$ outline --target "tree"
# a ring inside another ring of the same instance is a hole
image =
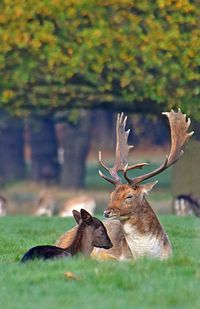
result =
[[[20,0],[2,0],[0,4],[0,101],[0,106],[21,115],[42,110],[48,113],[66,109],[85,108],[89,109],[103,107],[143,113],[157,113],[161,111],[179,107],[197,120],[200,120],[199,83],[200,79],[199,68],[200,41],[199,32],[199,26],[200,7],[198,1],[180,0],[159,0],[155,1],[143,0],[139,1],[127,0],[120,1],[116,0],[70,0],[66,1],[58,0]]]
[[[65,126],[65,133],[63,145],[64,151],[64,162],[62,170],[61,179],[61,183],[62,187],[69,188],[80,188],[84,187],[85,174],[86,170],[86,159],[89,151],[91,130],[92,118],[92,112],[83,110],[81,110],[79,114],[79,118],[75,122],[68,120]]]
[[[58,182],[59,176],[59,168],[57,150],[58,149],[55,131],[53,116],[48,114],[43,116],[39,115],[35,116],[32,116],[29,122],[30,137],[31,157],[32,164],[31,165],[31,178],[36,181],[43,181],[47,183],[53,183]]]
[[[6,113],[1,110],[0,125],[0,148],[1,152],[0,169],[0,183],[4,183],[7,181],[12,181],[18,179],[22,179],[25,175],[24,149],[23,126],[23,120],[16,117],[12,117]]]
[[[198,24],[200,9],[198,1],[179,0],[171,1],[152,1],[144,0],[138,1],[126,0],[122,1],[78,0],[63,1],[59,0],[48,1],[22,0],[2,0],[0,6],[1,45],[0,50],[0,83],[2,91],[0,99],[2,105],[12,110],[27,110],[40,108],[54,110],[76,107],[114,106],[118,108],[130,108],[134,111],[152,111],[159,107],[167,109],[173,107],[180,106],[191,115],[200,119],[199,104],[199,65],[200,43]]]

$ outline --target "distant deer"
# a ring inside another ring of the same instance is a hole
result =
[[[2,195],[0,195],[0,216],[6,216],[7,214],[7,207],[6,206],[7,202],[6,198]]]
[[[107,249],[111,248],[112,244],[107,234],[106,229],[101,221],[96,218],[91,216],[88,212],[83,209],[81,209],[80,213],[74,209],[73,215],[78,225],[74,239],[71,245],[66,248],[61,248],[54,246],[47,245],[34,247],[27,251],[23,257],[22,256],[21,262],[25,262],[30,260],[39,259],[51,259],[67,257],[73,256],[81,252],[85,256],[90,256],[91,253],[94,247],[97,247]]]
[[[89,197],[85,195],[83,195],[73,198],[70,199],[65,202],[63,207],[59,213],[59,216],[64,217],[68,217],[72,216],[72,211],[73,209],[78,211],[82,208],[86,210],[91,214],[93,215],[94,214],[94,210],[96,206],[96,203],[94,199]]]
[[[52,196],[51,192],[50,192],[47,190],[43,190],[40,195],[37,204],[37,209],[35,213],[36,216],[47,216],[49,217],[53,215],[55,208],[55,201],[53,197]]]
[[[198,217],[200,217],[200,199],[199,199],[195,197],[191,194],[183,194],[179,195],[175,198],[173,207],[174,209],[174,213],[179,216],[185,216],[194,214],[195,215]]]
[[[127,143],[130,130],[126,131],[125,127],[126,125],[127,117],[124,118],[123,114],[119,115],[117,119],[116,134],[117,139],[116,146],[116,154],[114,166],[110,168],[105,165],[102,160],[101,151],[99,154],[99,161],[102,166],[111,176],[111,178],[105,175],[100,171],[100,176],[114,185],[116,189],[111,193],[108,207],[104,212],[105,217],[109,219],[104,222],[109,236],[114,246],[106,252],[102,249],[95,249],[92,254],[95,258],[108,258],[113,257],[119,260],[128,259],[136,259],[143,256],[148,256],[153,258],[164,259],[168,258],[172,253],[171,245],[167,235],[153,210],[145,197],[151,190],[157,182],[141,184],[144,181],[162,172],[176,162],[183,154],[182,148],[194,132],[188,133],[188,128],[190,125],[190,119],[186,120],[186,116],[179,111],[174,113],[174,111],[162,113],[168,117],[171,133],[171,147],[170,152],[161,166],[155,170],[146,174],[133,178],[128,177],[128,171],[139,168],[143,168],[148,163],[139,163],[128,167],[127,160],[129,150],[134,148]],[[73,240],[76,228],[74,228],[63,235],[56,243],[58,246],[62,247]],[[122,172],[128,184],[122,184],[121,178],[119,177],[118,172]]]

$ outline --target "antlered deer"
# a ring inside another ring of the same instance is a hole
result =
[[[114,166],[111,168],[107,167],[102,161],[101,152],[99,154],[99,161],[102,166],[111,176],[111,178],[105,175],[100,171],[100,176],[115,185],[115,190],[111,193],[108,207],[104,212],[105,217],[109,219],[104,222],[109,236],[114,246],[106,252],[101,249],[95,249],[92,254],[98,258],[113,257],[119,260],[128,259],[130,258],[135,259],[142,256],[147,256],[160,259],[166,259],[171,255],[172,251],[171,245],[167,235],[153,210],[146,199],[147,194],[157,182],[140,184],[145,180],[157,175],[176,162],[183,154],[182,148],[194,132],[188,133],[188,128],[190,124],[190,118],[186,120],[186,116],[179,109],[178,113],[173,111],[162,113],[168,117],[171,133],[171,147],[170,152],[161,166],[155,170],[146,174],[133,178],[128,177],[128,171],[138,168],[143,168],[148,163],[141,163],[130,166],[127,163],[128,151],[134,147],[127,144],[130,129],[129,131],[125,129],[127,118],[122,115],[118,115],[116,130],[117,141],[116,144],[116,154]],[[59,238],[56,244],[61,247],[72,241],[75,232],[75,228]],[[122,172],[127,183],[123,185],[120,177],[119,177],[118,172]]]
[[[41,246],[37,246],[32,248],[25,253],[20,262],[26,262],[30,260],[39,259],[44,259],[42,260],[60,258],[73,256],[79,253],[81,253],[86,256],[90,255],[94,247],[98,247],[108,249],[112,247],[112,244],[109,238],[105,228],[102,222],[96,218],[91,216],[88,212],[83,209],[79,212],[75,210],[73,211],[73,215],[78,225],[74,239],[71,245],[66,248],[61,248],[54,246],[47,245]]]

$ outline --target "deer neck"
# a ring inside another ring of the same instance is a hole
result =
[[[128,215],[123,218],[125,219],[121,221],[121,222],[123,226],[128,223],[132,225],[142,234],[149,233],[153,233],[156,229],[156,232],[161,231],[162,231],[162,227],[157,217],[152,208],[144,196],[143,199],[138,203],[136,207],[133,207]]]
[[[80,253],[86,256],[89,256],[94,248],[92,244],[92,230],[90,226],[86,226],[86,224],[85,223],[81,223],[78,228],[74,239],[70,247],[66,248],[67,251],[71,251],[70,252],[72,256],[76,254]]]
[[[141,256],[148,255],[152,257],[156,257],[162,259],[169,257],[171,253],[171,246],[167,236],[162,227],[158,219],[153,210],[146,199],[144,197],[141,204],[134,208],[129,215],[127,219],[121,221],[122,226],[125,238],[129,246],[134,258]]]

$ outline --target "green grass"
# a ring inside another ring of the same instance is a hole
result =
[[[74,224],[73,220],[55,217],[51,218],[44,218],[12,216],[0,219],[0,307],[6,309],[32,309],[39,308],[46,309],[79,308],[83,309],[120,308],[160,309],[169,308],[200,308],[199,296],[200,276],[200,245],[199,241],[200,229],[199,219],[193,217],[183,218],[172,216],[159,216],[168,233],[174,248],[173,257],[167,261],[159,261],[143,259],[136,262],[97,261],[89,259],[79,258],[44,262],[38,261],[20,265],[19,261],[24,252],[32,246],[39,244],[52,244],[58,236]],[[64,271],[70,271],[79,276],[81,280],[70,280],[64,277]]]

